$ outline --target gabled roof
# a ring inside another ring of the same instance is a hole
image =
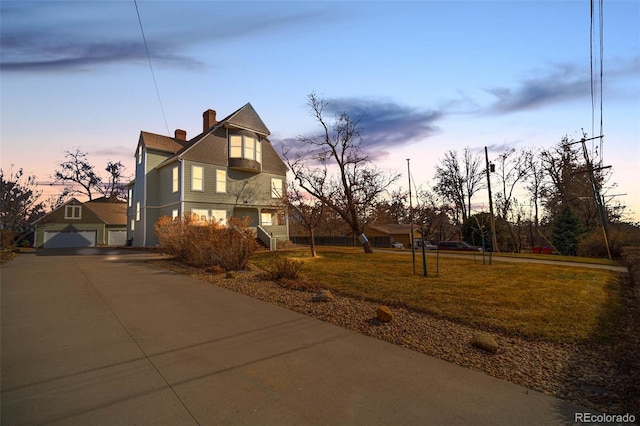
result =
[[[234,127],[249,130],[265,137],[271,134],[266,126],[250,103],[246,104],[223,119],[219,121],[212,127],[206,131],[194,137],[187,142],[164,136],[157,135],[145,132],[140,132],[157,138],[149,138],[149,140],[156,144],[156,149],[163,150],[175,154],[162,162],[157,167],[163,167],[179,158],[193,159],[187,154],[192,148],[197,150],[196,146],[208,136],[222,127]],[[281,165],[282,161],[271,146],[263,148],[263,171],[266,171],[286,173],[288,169],[285,165]],[[227,162],[227,157],[214,152],[208,151],[206,156],[210,162],[213,155],[217,160]],[[201,161],[207,162],[206,158],[201,160],[200,155],[195,155]],[[175,150],[176,144],[180,144],[180,148]],[[269,152],[269,148],[272,150],[275,157]],[[160,146],[166,147],[164,150]],[[267,165],[267,170],[264,169]]]
[[[260,118],[250,103],[248,103],[223,120],[222,122],[227,122],[229,125],[246,129],[251,130],[262,135],[267,136],[271,133],[264,123]]]
[[[171,153],[176,153],[184,148],[189,145],[189,142],[169,137],[152,133],[141,131],[140,134],[140,139],[144,145],[148,148]]]
[[[84,205],[91,210],[108,225],[123,225],[127,223],[127,204],[124,202],[109,202],[93,201],[84,203]]]
[[[106,202],[102,200],[82,203],[74,197],[62,204],[33,223],[36,224],[41,223],[46,223],[53,214],[68,205],[81,205],[87,208],[107,225],[126,225],[127,221],[127,206],[126,202]]]
[[[45,222],[45,218],[47,218],[55,212],[61,209],[67,205],[78,205],[82,204],[81,202],[74,197],[71,198],[71,199],[54,208],[43,216],[34,221],[34,224],[38,224],[40,222]]]

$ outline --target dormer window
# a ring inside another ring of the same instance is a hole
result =
[[[242,135],[230,135],[229,140],[229,157],[232,158],[251,160],[261,163],[261,141],[254,137]]]
[[[67,219],[81,219],[81,212],[82,206],[78,205],[68,205],[66,206],[65,207],[65,214],[64,218]]]

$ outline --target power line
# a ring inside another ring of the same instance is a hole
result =
[[[598,57],[594,61],[594,29],[595,9],[594,0],[590,0],[590,80],[591,102],[592,135],[595,134],[596,99],[599,95],[599,123],[600,127],[599,132],[600,136],[604,133],[603,126],[603,74],[604,39],[603,35],[604,29],[604,7],[603,0],[598,0],[598,29],[597,31],[599,44]],[[600,137],[599,144],[598,159],[600,164],[602,164],[603,158],[603,139]],[[597,61],[599,68],[599,82],[597,82],[594,76],[594,68]],[[599,94],[597,92],[597,84],[599,83]],[[594,150],[593,141],[592,143],[592,153]]]
[[[138,19],[147,56],[155,88],[157,96],[161,111],[168,135],[170,136],[169,126],[168,125],[162,102],[155,75],[153,68],[148,46],[143,28],[139,11],[137,3],[137,0],[134,0],[134,2]]]

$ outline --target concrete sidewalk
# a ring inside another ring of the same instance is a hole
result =
[[[108,251],[58,255],[24,254],[1,267],[1,424],[118,424],[216,425],[223,424],[382,424],[405,425],[444,424],[530,425],[574,423],[574,413],[590,410],[434,358],[383,342],[235,293],[155,267],[142,260],[154,256],[134,251]]]

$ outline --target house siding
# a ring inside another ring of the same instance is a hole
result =
[[[161,204],[162,194],[168,189],[167,193],[171,191],[170,180],[168,188],[162,186],[160,172],[156,167],[168,158],[170,154],[147,150],[146,168],[147,172],[145,177],[146,183],[146,206],[157,206]]]
[[[182,182],[180,182],[181,174],[181,169],[180,171],[181,162],[176,161],[164,166],[158,170],[159,194],[159,201],[158,206],[165,206],[169,204],[178,204],[180,200],[180,189]],[[173,192],[173,171],[174,167],[178,167],[178,192]]]
[[[271,178],[279,178],[285,185],[287,168],[268,140],[263,138],[269,132],[251,106],[248,104],[230,116],[229,120],[220,122],[208,133],[200,135],[188,142],[183,143],[164,136],[141,132],[139,147],[148,144],[143,150],[143,164],[136,164],[136,176],[131,207],[128,207],[128,238],[133,238],[133,245],[153,246],[159,243],[153,228],[160,216],[170,216],[176,208],[181,216],[195,209],[207,210],[210,217],[212,210],[224,210],[227,217],[249,215],[253,226],[258,226],[262,218],[261,213],[266,210],[272,213],[275,208],[282,213],[284,208],[281,198],[271,198]],[[253,136],[262,141],[262,162],[251,171],[241,169],[242,165],[230,169],[228,154],[228,132]],[[203,190],[192,191],[192,174],[194,165],[203,168]],[[288,226],[280,219],[267,227],[280,239],[288,238]],[[217,193],[217,173],[221,170],[225,172],[226,192]],[[173,192],[173,168],[179,166],[179,192]],[[135,230],[130,230],[130,221],[136,217],[136,201],[141,203],[140,220],[135,222]],[[260,134],[247,130],[254,127],[261,130]]]

